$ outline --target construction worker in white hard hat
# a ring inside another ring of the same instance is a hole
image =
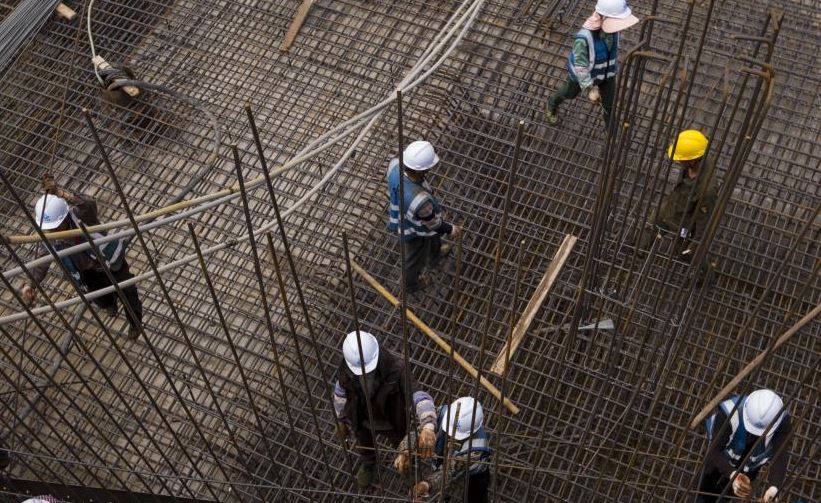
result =
[[[663,198],[660,209],[653,222],[654,229],[646,229],[642,235],[641,248],[646,249],[652,241],[664,237],[664,233],[677,235],[679,259],[689,262],[692,258],[697,246],[703,236],[717,201],[717,193],[715,177],[710,174],[705,158],[709,142],[705,135],[697,130],[691,129],[680,132],[677,140],[668,146],[667,155],[681,167],[681,174],[672,191]],[[708,263],[702,267],[700,282],[705,281],[708,285],[714,282],[714,265]]]
[[[616,89],[616,78],[618,62],[619,32],[637,23],[638,19],[633,14],[625,0],[598,0],[593,13],[584,23],[581,30],[575,35],[573,47],[568,58],[568,77],[564,84],[551,95],[547,102],[546,117],[549,124],[557,124],[559,107],[563,101],[576,98],[583,91],[590,101],[602,106],[605,124],[608,128]]]
[[[787,443],[791,435],[790,417],[780,397],[770,389],[759,389],[747,395],[734,395],[722,402],[714,413],[706,421],[707,436],[709,443],[698,492],[695,501],[701,503],[728,501],[732,498],[721,498],[731,494],[746,500],[753,495],[753,484],[763,466],[769,464],[768,483],[759,502],[770,503],[778,501],[786,475],[789,453]]]
[[[96,200],[83,194],[76,194],[58,187],[50,174],[42,177],[45,194],[39,198],[35,205],[35,220],[42,230],[48,232],[56,232],[79,228],[78,221],[89,227],[100,224]],[[61,262],[70,273],[73,281],[89,293],[112,285],[93,251],[89,249],[84,251],[61,257]],[[134,277],[125,258],[128,240],[120,239],[100,245],[100,251],[104,256],[113,277],[118,283]],[[126,309],[126,314],[129,324],[128,338],[135,338],[139,335],[142,318],[142,305],[135,284],[121,289],[134,315],[133,319]],[[115,317],[118,312],[118,297],[115,291],[96,298],[92,301],[110,316]],[[83,236],[74,238],[61,239],[50,241],[56,251],[87,242]],[[45,278],[51,263],[43,264],[30,269],[35,282],[39,284]],[[22,296],[30,303],[36,301],[37,292],[35,283],[26,283],[21,289]],[[48,251],[44,244],[40,244],[37,251],[37,257],[47,255]],[[90,233],[95,240],[106,233]]]
[[[441,406],[438,411],[438,420],[436,428],[436,442],[430,464],[433,470],[431,475],[418,482],[411,488],[410,495],[413,501],[423,501],[432,495],[443,492],[444,500],[451,503],[487,503],[490,478],[489,463],[492,453],[489,443],[489,436],[484,428],[484,414],[481,404],[472,397],[461,397],[449,405]],[[412,454],[407,448],[407,437],[399,446],[400,454],[394,464],[398,471],[403,474],[410,473]],[[447,469],[443,466],[447,450]],[[467,494],[465,494],[465,477],[467,477]]]
[[[390,206],[388,228],[390,232],[399,234],[405,243],[405,285],[408,293],[416,292],[427,286],[428,280],[421,274],[427,265],[434,265],[449,253],[449,245],[442,245],[440,236],[447,235],[455,239],[461,231],[461,227],[445,221],[441,204],[433,195],[433,191],[425,176],[440,161],[431,143],[424,141],[414,141],[405,148],[403,155],[404,168],[400,179],[399,159],[395,158],[390,161],[387,172],[388,192]],[[404,180],[404,226],[400,231],[400,180]]]
[[[405,394],[407,388],[410,392],[418,424],[418,448],[421,456],[429,457],[433,449],[435,438],[434,430],[437,419],[435,406],[432,397],[426,392],[418,389],[409,372],[405,371],[404,361],[389,351],[382,348],[372,334],[362,331],[348,333],[343,343],[343,361],[338,370],[333,397],[334,407],[337,418],[337,436],[344,441],[353,433],[361,460],[356,476],[357,485],[363,490],[372,483],[376,460],[372,431],[384,435],[394,448],[408,433],[407,415],[408,407]]]

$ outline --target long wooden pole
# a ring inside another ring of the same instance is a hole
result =
[[[410,309],[406,309],[406,316],[416,327],[432,340],[448,355],[453,355],[453,359],[470,375],[475,378],[478,374],[477,369],[457,352],[437,333],[413,313]],[[367,283],[390,303],[396,307],[400,306],[399,300],[386,289],[372,276],[357,263],[352,260],[351,263],[353,270],[363,278]],[[498,400],[502,400],[502,395],[499,389],[484,377],[480,377],[480,383]],[[520,412],[520,408],[507,398],[503,398],[503,403],[510,412],[515,415]]]
[[[809,312],[794,325],[779,337],[773,346],[765,350],[743,368],[694,418],[688,426],[693,429],[700,424],[739,383],[760,366],[767,357],[790,339],[797,332],[821,313],[821,304],[818,304],[814,309]]]

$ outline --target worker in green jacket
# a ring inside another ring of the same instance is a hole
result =
[[[705,167],[704,158],[709,141],[699,130],[685,130],[680,133],[676,142],[668,147],[668,156],[683,168],[680,178],[671,192],[663,199],[660,209],[653,222],[656,232],[649,228],[642,233],[641,248],[646,249],[654,239],[659,239],[663,236],[661,230],[676,234],[679,258],[689,262],[692,258],[696,248],[703,236],[717,201],[717,193],[715,179]],[[714,280],[712,265],[704,265],[701,274],[707,274],[709,284]]]
[[[598,0],[593,13],[585,22],[582,28],[575,36],[573,47],[568,57],[568,79],[548,99],[546,117],[548,124],[558,124],[558,110],[561,103],[568,99],[574,99],[583,91],[591,102],[601,104],[606,127],[608,127],[616,89],[616,77],[618,60],[619,32],[637,23],[638,19],[632,13],[625,0]]]

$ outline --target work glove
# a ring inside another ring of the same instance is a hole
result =
[[[335,436],[342,442],[346,442],[350,435],[350,429],[347,424],[341,422],[337,422],[335,432]]]
[[[404,475],[410,471],[411,459],[410,451],[406,450],[399,453],[396,457],[393,464],[395,469],[401,474]]]
[[[750,497],[752,493],[752,487],[751,482],[748,476],[742,473],[738,473],[733,479],[732,486],[734,494],[739,497],[745,499]]]
[[[778,494],[778,487],[772,486],[767,489],[762,498],[762,503],[773,503],[778,501],[777,492]]]
[[[600,92],[597,86],[592,86],[589,91],[588,94],[588,98],[591,102],[596,103],[597,103],[601,100]]]
[[[453,226],[452,224],[452,229],[449,235],[450,238],[455,239],[462,233],[463,229],[463,227],[459,225],[454,224]]]
[[[29,305],[31,305],[36,301],[37,295],[36,289],[30,285],[26,284],[21,288],[20,293],[23,298]]]
[[[432,457],[436,438],[433,425],[428,424],[422,428],[418,438],[418,454],[423,460]]]
[[[417,502],[422,501],[429,496],[430,487],[429,483],[424,481],[420,481],[414,485],[411,489],[410,494],[412,501]]]
[[[52,194],[56,194],[57,186],[55,181],[53,175],[47,173],[42,176],[41,181],[43,191]]]

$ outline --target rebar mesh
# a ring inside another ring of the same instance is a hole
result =
[[[409,306],[521,407],[521,414],[500,416],[496,400],[480,387],[497,462],[493,501],[670,501],[691,498],[706,443],[703,432],[686,424],[728,380],[819,302],[819,76],[813,69],[819,19],[810,1],[781,2],[785,17],[772,54],[776,82],[771,106],[747,157],[734,164],[730,158],[744,131],[743,112],[763,105],[754,83],[741,86],[738,54],[754,57],[755,44],[730,35],[773,35],[765,2],[662,2],[634,6],[640,17],[659,14],[650,34],[638,28],[624,33],[624,53],[647,34],[647,49],[672,60],[680,43],[684,49],[661,114],[653,116],[654,99],[664,93],[666,65],[650,60],[622,85],[637,92],[623,131],[607,142],[599,110],[580,98],[563,106],[560,126],[548,126],[542,117],[547,96],[565,78],[567,44],[590,7],[576,2],[487,2],[459,46],[423,84],[405,97],[405,138],[429,138],[444,161],[431,180],[452,217],[466,226],[459,290],[453,261],[436,270],[432,288],[409,298]],[[340,234],[348,232],[355,260],[398,296],[400,247],[386,232],[386,163],[397,151],[395,108],[389,107],[334,177],[286,218],[287,233],[318,344],[314,346],[290,270],[283,270],[297,333],[289,329],[264,235],[256,238],[279,359],[274,358],[249,245],[237,241],[248,235],[239,198],[187,217],[203,247],[230,244],[205,260],[240,361],[235,362],[200,267],[194,259],[161,275],[174,303],[166,302],[155,277],[140,281],[148,340],[126,341],[126,320],[96,319],[80,305],[3,324],[0,428],[14,460],[9,477],[47,483],[64,497],[82,497],[72,485],[219,501],[361,500],[351,476],[352,460],[334,440],[330,395],[344,335],[353,328]],[[173,88],[217,115],[224,145],[213,159],[213,127],[200,109],[164,93],[149,92],[126,109],[101,103],[83,23],[51,19],[2,77],[0,147],[3,171],[27,205],[38,196],[40,175],[51,171],[66,188],[97,197],[103,221],[124,219],[125,211],[80,111],[88,108],[135,213],[162,208],[176,196],[197,197],[231,186],[237,179],[229,145],[236,144],[246,179],[262,174],[244,106],[251,104],[270,167],[279,166],[332,127],[383,100],[431,44],[461,2],[322,1],[315,3],[290,52],[278,50],[298,3],[235,0],[205,3],[183,1],[94,2],[92,26],[98,53],[134,69],[139,79]],[[718,182],[727,186],[735,166],[741,170],[706,257],[717,262],[718,284],[705,290],[693,284],[694,267],[671,257],[669,239],[652,255],[629,244],[673,182],[663,156],[679,113],[685,126],[728,134],[715,156]],[[796,423],[785,500],[819,500],[817,384],[820,324],[816,318],[778,350],[737,391],[769,387],[781,393]],[[512,362],[506,381],[486,373],[566,233],[580,239]],[[413,377],[442,404],[474,390],[474,382],[421,332],[409,329]],[[148,253],[162,266],[196,252],[184,221],[143,232],[149,251],[134,239],[128,257],[132,270],[149,274]],[[284,210],[300,200],[345,153],[351,137],[274,178],[276,197]],[[359,319],[388,349],[403,351],[399,313],[359,277],[354,277]],[[382,481],[365,496],[385,501],[406,499],[407,481],[389,469],[390,447],[380,443]],[[3,236],[32,232],[12,192],[2,192]],[[261,186],[247,193],[254,227],[274,219],[269,193]],[[507,190],[513,195],[493,299],[489,287]],[[506,187],[519,119],[528,123],[514,186]],[[60,301],[78,295],[53,266],[45,291]],[[616,332],[568,330],[575,313],[582,325],[611,317]],[[23,310],[12,291],[0,290],[3,317]],[[672,103],[693,80],[689,106],[679,111]],[[741,110],[735,117],[721,106],[724,89]],[[603,195],[598,186],[618,166],[614,189]],[[607,199],[611,205],[600,226],[595,209]],[[4,246],[3,270],[18,265]],[[13,248],[30,260],[32,245]],[[285,244],[273,233],[281,261]]]

